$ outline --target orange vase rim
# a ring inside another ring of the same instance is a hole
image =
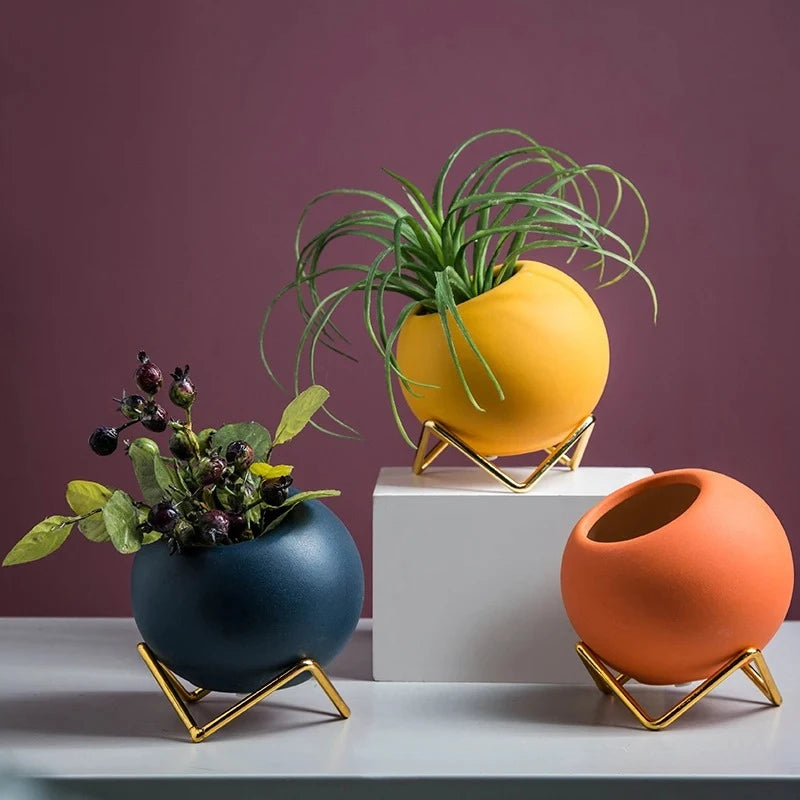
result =
[[[580,518],[574,529],[574,535],[587,546],[606,549],[623,546],[635,546],[637,541],[642,542],[667,531],[679,520],[689,513],[702,492],[707,488],[717,474],[709,470],[698,468],[684,468],[662,472],[640,479],[617,490],[606,496]],[[680,484],[684,484],[698,489],[697,496],[680,513],[663,524],[639,535],[612,541],[601,541],[590,538],[590,534],[597,523],[614,508],[645,491]]]

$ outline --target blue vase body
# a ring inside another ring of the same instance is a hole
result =
[[[338,654],[352,635],[362,608],[364,592],[363,566],[355,543],[341,520],[318,500],[300,503],[275,530],[254,540],[233,545],[195,549],[170,556],[163,540],[143,547],[135,556],[131,579],[131,598],[134,617],[143,639],[162,663],[195,686],[222,692],[249,693],[257,689],[303,658],[312,658],[324,666]]]

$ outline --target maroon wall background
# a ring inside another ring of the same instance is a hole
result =
[[[663,311],[654,328],[644,286],[634,278],[595,294],[611,334],[613,367],[586,463],[672,467],[698,465],[727,472],[757,489],[780,515],[800,555],[800,513],[795,469],[798,313],[798,195],[800,184],[800,4],[796,2],[509,1],[343,2],[156,2],[0,1],[0,214],[2,353],[3,497],[0,548],[4,552],[42,516],[65,511],[62,488],[70,478],[94,478],[129,487],[129,468],[122,454],[102,462],[85,447],[91,429],[116,420],[111,397],[128,385],[137,349],[147,348],[165,369],[189,361],[201,393],[195,416],[201,424],[252,417],[274,426],[285,399],[267,380],[257,356],[257,330],[265,303],[292,273],[294,224],[304,203],[321,190],[345,185],[393,191],[379,167],[387,165],[428,187],[449,150],[469,134],[492,127],[514,125],[584,161],[604,161],[631,177],[646,195],[654,226],[643,263],[656,283]],[[365,441],[348,443],[310,431],[290,447],[305,486],[340,486],[344,496],[330,504],[352,529],[370,573],[371,490],[380,465],[410,463],[411,453],[395,433],[382,387],[382,371],[359,330],[360,305],[355,300],[344,315],[360,365],[328,357],[319,377],[334,393],[333,408],[360,426]],[[109,547],[88,543],[76,532],[60,553],[40,563],[0,571],[0,615],[127,615],[129,562]],[[290,303],[277,315],[271,344],[284,377],[300,327]]]

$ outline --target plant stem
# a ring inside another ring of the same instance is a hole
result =
[[[69,524],[73,524],[83,520],[98,513],[102,513],[102,508],[98,508],[86,513],[85,514],[69,518],[70,521]]]
[[[244,507],[242,513],[245,513],[261,504],[265,503],[264,499],[259,498],[249,505]]]
[[[115,429],[118,434],[126,429],[131,426],[136,424],[141,420],[131,420],[118,427]]]

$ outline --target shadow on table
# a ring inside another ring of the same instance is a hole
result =
[[[170,739],[188,741],[188,733],[162,694],[155,692],[113,692],[69,693],[63,692],[0,700],[0,732],[7,732],[71,736]],[[340,720],[339,716],[325,705],[328,699],[323,697],[311,707],[287,704],[268,698],[226,727],[224,734],[226,739],[266,734],[305,728]],[[191,713],[201,726],[240,699],[237,695],[220,694],[210,696],[192,706]]]
[[[498,685],[498,690],[482,697],[468,707],[460,708],[457,713],[476,719],[546,724],[557,726],[606,726],[614,728],[644,730],[618,700],[602,694],[593,686],[541,685]],[[687,713],[685,719],[674,723],[678,725],[689,723],[694,727],[717,726],[761,711],[776,710],[772,706],[756,698],[740,698],[721,693],[709,695]],[[663,713],[687,693],[689,687],[646,687],[634,684],[630,690],[648,712],[654,715]]]

